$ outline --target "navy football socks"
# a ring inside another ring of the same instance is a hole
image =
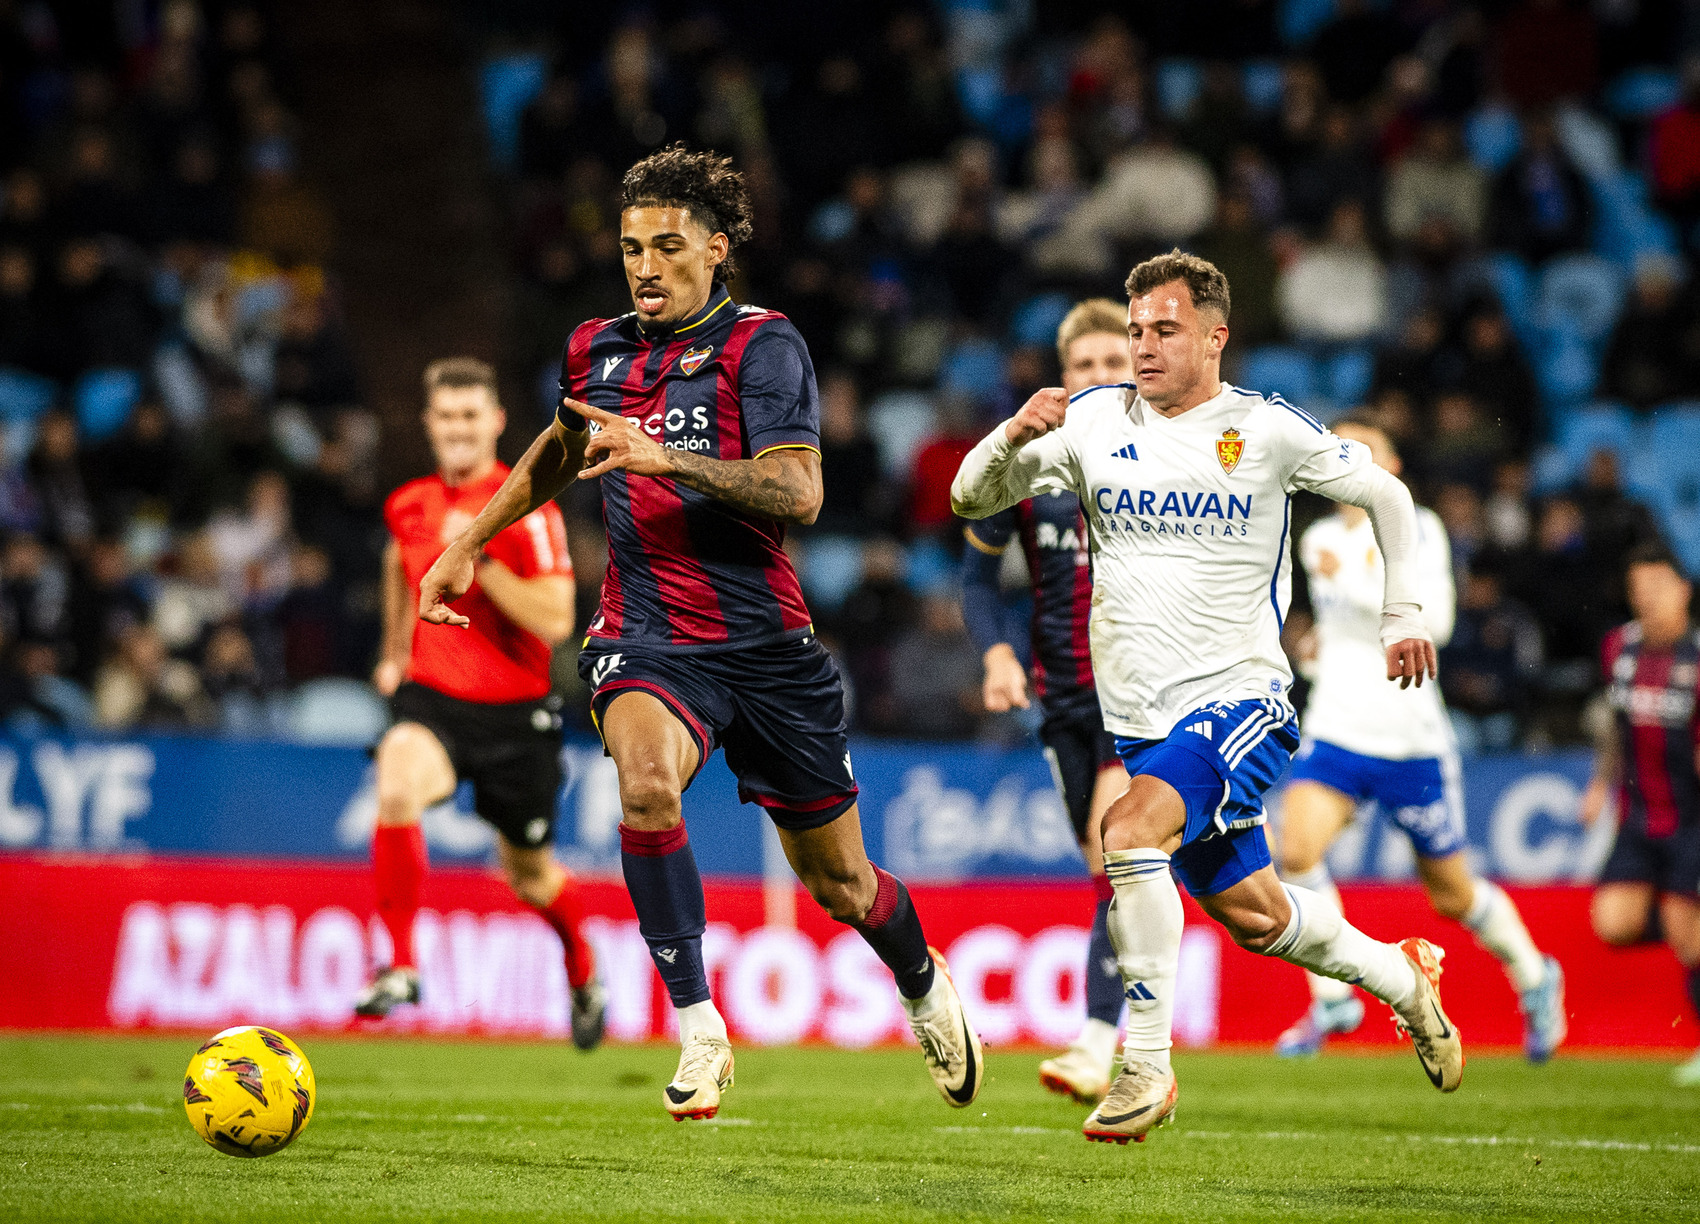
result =
[[[906,999],[919,999],[927,994],[933,983],[935,969],[922,928],[908,892],[902,881],[873,865],[877,883],[876,899],[862,922],[852,924],[893,974],[900,994]]]
[[[1097,877],[1094,882],[1109,896],[1101,896],[1096,905],[1089,936],[1084,987],[1088,1017],[1114,1027],[1120,1024],[1124,988],[1114,948],[1110,940],[1107,924],[1108,909],[1113,896],[1106,877]]]
[[[709,1000],[710,992],[702,957],[701,942],[706,926],[706,907],[701,879],[683,822],[670,829],[656,832],[634,830],[622,822],[619,826],[623,875],[638,918],[639,928],[675,1008],[680,1009]]]

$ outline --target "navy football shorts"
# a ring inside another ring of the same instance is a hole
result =
[[[1130,776],[1151,775],[1172,785],[1184,801],[1186,817],[1181,846],[1170,858],[1176,877],[1194,897],[1218,894],[1272,863],[1262,826],[1265,818],[1261,797],[1285,770],[1299,742],[1296,716],[1286,703],[1262,698],[1205,705],[1180,718],[1165,740],[1116,738],[1117,747]]]
[[[1700,822],[1682,822],[1673,833],[1664,837],[1651,837],[1640,824],[1626,822],[1620,826],[1610,854],[1600,873],[1599,883],[1645,883],[1662,892],[1700,898]]]
[[[1048,709],[1038,733],[1057,788],[1063,800],[1077,841],[1085,843],[1092,798],[1099,773],[1106,767],[1120,765],[1115,737],[1104,728],[1098,703],[1095,699],[1076,701],[1054,711]]]
[[[1287,782],[1306,780],[1326,785],[1359,803],[1373,800],[1410,839],[1417,856],[1427,859],[1445,858],[1465,848],[1467,843],[1458,763],[1455,758],[1382,759],[1353,752],[1324,741],[1305,740],[1294,760]]]
[[[762,805],[778,827],[795,830],[822,827],[853,806],[858,790],[851,770],[842,684],[832,656],[811,633],[803,637],[755,646],[678,653],[645,649],[642,644],[591,639],[579,658],[579,674],[592,688],[592,713],[601,729],[609,702],[624,692],[645,692],[661,701],[689,731],[699,748],[698,772],[718,746],[738,782],[741,801]]]

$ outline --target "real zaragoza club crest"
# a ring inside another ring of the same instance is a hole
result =
[[[1218,460],[1225,474],[1231,474],[1237,466],[1243,454],[1245,443],[1237,430],[1231,428],[1224,430],[1222,437],[1215,444]]]

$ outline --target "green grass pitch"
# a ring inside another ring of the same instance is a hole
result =
[[[541,1220],[945,1221],[974,1220],[1514,1220],[1700,1219],[1700,1091],[1670,1088],[1664,1061],[1562,1059],[1538,1069],[1511,1058],[1474,1058],[1459,1093],[1446,1098],[1430,1089],[1411,1054],[1284,1063],[1260,1054],[1178,1054],[1182,1094],[1176,1122],[1140,1146],[1089,1145],[1077,1133],[1084,1110],[1039,1088],[1033,1051],[993,1051],[985,1092],[968,1111],[945,1107],[912,1050],[740,1049],[736,1084],[716,1122],[674,1124],[658,1104],[676,1052],[665,1046],[609,1048],[587,1056],[559,1044],[307,1039],[321,1092],[312,1124],[292,1148],[262,1161],[235,1161],[204,1146],[185,1121],[178,1089],[194,1040],[17,1037],[0,1039],[0,1220],[202,1221]]]

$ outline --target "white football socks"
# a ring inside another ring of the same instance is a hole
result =
[[[681,1044],[687,1044],[692,1037],[700,1034],[719,1038],[722,1042],[728,1040],[728,1033],[724,1019],[710,1000],[677,1009],[678,1026]]]
[[[1283,934],[1265,951],[1326,977],[1358,985],[1397,1010],[1411,1003],[1417,989],[1415,968],[1398,946],[1374,940],[1347,923],[1339,912],[1315,892],[1289,884],[1283,885],[1291,905],[1291,918]]]
[[[1089,1017],[1072,1045],[1084,1051],[1100,1065],[1106,1068],[1110,1067],[1114,1060],[1119,1032],[1117,1026]]]
[[[1325,862],[1320,862],[1308,871],[1283,875],[1284,880],[1294,886],[1308,890],[1343,916],[1343,907],[1338,889],[1329,872]],[[1326,1003],[1338,1002],[1353,997],[1353,988],[1350,983],[1307,971],[1307,977],[1313,999]]]
[[[928,1017],[943,1008],[948,996],[948,987],[944,971],[935,968],[932,983],[927,993],[917,998],[911,999],[898,992],[898,999],[906,1014],[912,1020],[920,1020]]]
[[[1546,974],[1545,958],[1535,945],[1515,905],[1503,890],[1488,880],[1477,878],[1474,882],[1474,892],[1471,907],[1462,920],[1480,944],[1502,963],[1515,990],[1521,993],[1540,984]]]
[[[1147,1061],[1167,1070],[1170,1065],[1172,1016],[1184,917],[1179,892],[1170,874],[1170,855],[1154,849],[1107,851],[1104,856],[1105,869],[1114,889],[1114,899],[1108,911],[1107,928],[1122,976],[1128,1005],[1124,1050],[1127,1058]]]

